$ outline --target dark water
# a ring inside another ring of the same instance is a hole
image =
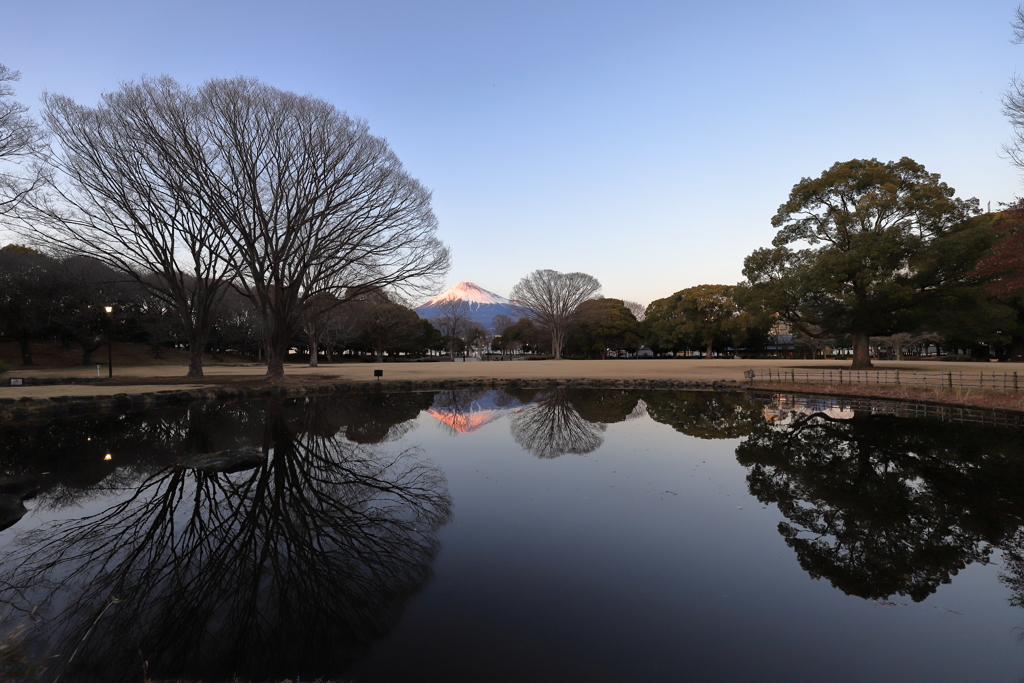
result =
[[[562,390],[398,393],[191,406],[160,412],[0,429],[0,554],[3,626],[34,656],[52,654],[45,680],[136,682],[144,677],[201,679],[403,681],[1020,681],[1024,671],[1024,443],[1017,428],[887,415],[885,408],[779,396],[757,401],[738,394]],[[186,456],[245,446],[266,456],[232,473],[195,469]]]

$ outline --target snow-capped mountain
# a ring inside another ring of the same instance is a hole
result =
[[[471,320],[480,324],[486,329],[490,330],[494,316],[501,314],[507,315],[514,321],[520,316],[513,303],[509,300],[469,282],[464,281],[457,284],[428,301],[414,310],[423,318],[431,319],[440,317],[444,314],[439,309],[441,304],[453,300],[463,300],[469,304]]]

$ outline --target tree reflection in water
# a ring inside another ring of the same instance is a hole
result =
[[[575,407],[570,390],[563,388],[555,388],[534,394],[532,403],[510,417],[510,431],[515,442],[538,458],[547,459],[556,458],[565,454],[575,454],[580,455],[592,452],[602,445],[607,424],[586,420]]]
[[[201,678],[205,680],[337,676],[394,626],[409,599],[427,583],[439,545],[435,534],[450,518],[451,504],[443,474],[413,448],[398,452],[351,441],[332,431],[327,399],[312,399],[301,405],[269,404],[261,433],[251,435],[270,455],[260,468],[232,474],[208,474],[163,465],[148,472],[113,506],[84,518],[61,521],[22,536],[2,564],[3,599],[27,610],[39,604],[45,620],[38,637],[66,658],[96,622],[86,644],[62,673],[62,680],[138,681],[145,658],[150,676]],[[111,599],[120,600],[97,619]]]
[[[682,433],[702,439],[719,439],[738,438],[750,434],[760,420],[760,412],[746,399],[745,395],[737,393],[652,391],[644,394],[648,416],[656,421],[665,424]]]
[[[759,421],[735,452],[740,463],[749,469],[747,479],[750,492],[764,503],[775,503],[787,520],[779,523],[779,531],[796,553],[802,567],[814,578],[824,578],[848,594],[870,599],[883,599],[898,594],[920,602],[970,563],[988,561],[994,548],[1012,541],[1024,511],[1021,495],[1024,483],[1024,463],[1019,434],[1011,430],[925,420],[912,420],[861,411],[840,418],[825,412],[794,412],[775,423]]]

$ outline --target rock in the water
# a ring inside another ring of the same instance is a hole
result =
[[[259,467],[264,462],[265,457],[261,449],[257,447],[244,447],[205,454],[191,454],[184,456],[177,461],[176,467],[180,469],[193,469],[205,472],[212,472],[231,473]]]

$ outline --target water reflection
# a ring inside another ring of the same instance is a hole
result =
[[[882,599],[899,594],[920,602],[970,563],[988,561],[996,547],[1011,549],[1024,511],[1024,474],[1020,438],[1016,431],[924,420],[909,420],[857,409],[837,416],[833,411],[801,411],[751,423],[752,432],[736,449],[737,458],[749,471],[747,477],[750,492],[764,503],[775,503],[787,521],[779,523],[779,533],[796,553],[801,566],[814,578],[824,578],[846,593],[870,599]]]
[[[920,602],[971,563],[998,560],[1011,605],[1024,607],[1024,452],[1018,430],[906,419],[828,400],[758,404],[741,394],[551,388],[395,394],[373,393],[250,404],[196,405],[150,415],[126,415],[20,428],[0,427],[0,525],[13,524],[6,537],[33,523],[31,515],[18,521],[21,503],[64,520],[18,536],[0,561],[0,598],[26,612],[39,606],[38,648],[62,653],[63,681],[140,681],[144,658],[152,679],[183,677],[206,680],[341,677],[396,625],[412,596],[430,580],[440,529],[451,516],[452,503],[441,471],[395,439],[408,432],[423,409],[460,437],[505,417],[516,444],[540,459],[591,452],[606,444],[609,425],[645,416],[698,439],[734,439],[740,469],[721,462],[718,471],[782,514],[771,546],[787,545],[796,554],[790,570],[825,580],[850,595],[883,601],[899,594]],[[538,545],[514,546],[516,535],[495,533],[503,513],[477,502],[476,514],[488,520],[462,540],[477,553],[489,533],[501,557],[532,557]],[[254,448],[261,454],[236,473],[199,471],[191,454]],[[658,461],[638,463],[687,481],[691,462],[674,454],[675,443],[695,445],[663,428],[656,430],[668,450]],[[453,660],[435,639],[417,651],[407,627],[400,647],[391,642],[376,651]],[[574,489],[589,478],[594,490],[619,490],[619,479],[604,479],[584,462],[567,459]],[[701,483],[625,522],[650,525],[650,514],[684,502],[698,513]],[[432,592],[427,599],[450,606],[463,601],[475,618],[490,606],[485,597]],[[549,486],[551,469],[514,447],[505,454]],[[606,507],[625,517],[637,505],[589,507],[592,520]],[[742,540],[731,544],[738,566],[750,557]],[[544,525],[563,494],[555,490],[545,502]],[[716,549],[725,545],[709,515],[706,523]],[[563,571],[566,557],[552,553],[544,562]],[[72,661],[66,660],[95,622],[96,626]],[[677,514],[687,530],[701,517]],[[646,439],[642,421],[625,432]],[[502,423],[489,430],[496,439],[507,439]],[[575,609],[568,599],[556,605],[565,614]],[[450,527],[454,539],[465,527]]]
[[[524,401],[513,395],[501,390],[448,390],[437,392],[434,396],[431,406],[427,409],[427,413],[434,417],[452,433],[470,433],[505,416],[519,411],[525,403],[530,403],[532,397]]]
[[[443,474],[415,450],[384,449],[348,439],[351,414],[337,415],[342,402],[314,398],[308,401],[233,408],[249,428],[226,439],[215,427],[225,425],[198,407],[148,433],[162,434],[167,450],[147,459],[141,450],[100,481],[107,494],[118,494],[119,502],[89,516],[63,520],[20,536],[0,565],[3,599],[25,611],[40,607],[39,643],[65,656],[56,672],[63,680],[100,681],[139,680],[145,659],[150,676],[160,678],[253,679],[337,676],[394,626],[409,599],[427,583],[438,547],[436,532],[450,519],[451,503]],[[232,474],[204,472],[173,466],[174,453],[186,444],[222,445],[225,440],[260,445],[269,458],[258,468]],[[371,402],[357,402],[358,409],[376,431],[386,436],[409,407],[385,402],[375,414]],[[68,504],[65,483],[39,493],[53,507]],[[87,635],[88,643],[68,662],[68,656]]]
[[[702,439],[721,439],[736,438],[750,434],[760,419],[760,411],[747,400],[745,395],[737,393],[688,393],[661,391],[655,391],[644,394],[648,415],[656,421],[670,426],[682,433]]]

